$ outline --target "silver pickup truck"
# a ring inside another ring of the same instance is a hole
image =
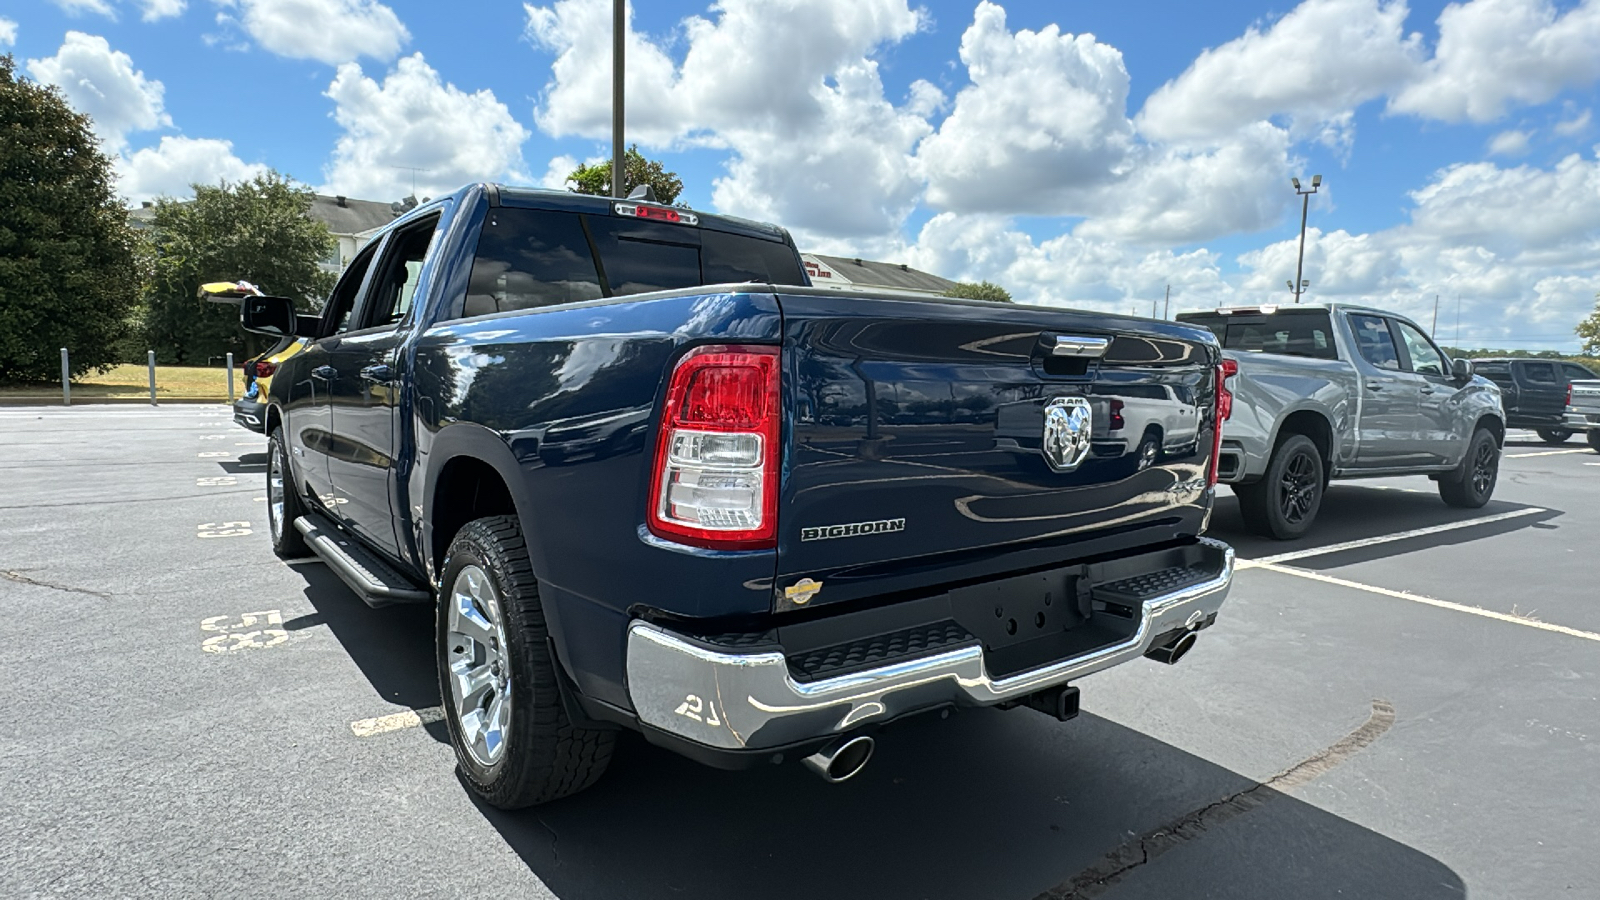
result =
[[[1590,447],[1600,453],[1600,380],[1578,380],[1570,383],[1568,389],[1564,419],[1564,425],[1568,430],[1585,432]]]
[[[1225,426],[1220,457],[1220,481],[1230,485],[1238,497],[1245,524],[1254,533],[1286,541],[1304,535],[1313,523],[1329,479],[1424,474],[1436,481],[1443,501],[1455,507],[1483,507],[1493,493],[1506,426],[1498,387],[1474,373],[1469,360],[1450,360],[1415,323],[1387,311],[1341,304],[1280,307],[1266,306],[1180,314],[1177,320],[1209,328],[1223,344],[1225,358],[1235,361],[1232,416]]]

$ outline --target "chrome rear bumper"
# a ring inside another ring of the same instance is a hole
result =
[[[969,644],[936,654],[816,681],[798,682],[792,677],[784,653],[773,650],[742,653],[717,650],[651,623],[635,621],[627,634],[627,685],[635,711],[642,724],[706,747],[734,751],[758,751],[847,732],[862,725],[886,721],[918,710],[948,705],[987,706],[1022,697],[1137,658],[1153,647],[1158,637],[1183,629],[1195,629],[1218,612],[1230,589],[1234,566],[1233,550],[1219,541],[1202,541],[1222,558],[1216,575],[1198,584],[1144,600],[1138,627],[1124,642],[1004,677],[990,677],[981,645]]]

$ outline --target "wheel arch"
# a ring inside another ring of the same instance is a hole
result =
[[[1325,412],[1314,408],[1304,407],[1295,410],[1282,417],[1273,436],[1271,446],[1274,453],[1285,438],[1294,434],[1301,434],[1311,439],[1322,457],[1325,480],[1330,477],[1335,464],[1335,454],[1337,447],[1337,435],[1330,419]]]
[[[478,424],[460,423],[446,428],[436,435],[428,452],[429,462],[423,486],[423,502],[418,545],[430,580],[438,580],[449,545],[462,526],[477,518],[496,515],[515,515],[522,529],[536,576],[545,571],[534,520],[530,514],[533,507],[522,472],[509,446],[499,434]]]

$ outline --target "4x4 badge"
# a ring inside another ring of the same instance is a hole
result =
[[[799,606],[806,605],[821,589],[822,583],[808,577],[801,579],[794,584],[785,588],[784,593],[785,599],[789,602]]]

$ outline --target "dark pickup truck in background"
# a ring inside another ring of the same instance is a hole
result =
[[[1572,382],[1596,379],[1595,374],[1579,364],[1561,361],[1521,358],[1482,358],[1472,360],[1475,373],[1495,382],[1500,388],[1508,427],[1532,429],[1547,443],[1558,444],[1568,441],[1575,432],[1564,422],[1569,386]]]
[[[868,761],[874,729],[902,716],[965,706],[1031,706],[1066,720],[1077,713],[1076,678],[1142,656],[1175,663],[1214,620],[1232,582],[1232,550],[1202,536],[1213,506],[1220,425],[1230,406],[1217,342],[1202,328],[1032,306],[850,294],[809,287],[791,238],[780,228],[648,203],[476,184],[397,219],[352,261],[320,317],[298,316],[284,298],[245,298],[242,323],[260,333],[307,337],[308,345],[278,368],[266,398],[270,534],[280,557],[315,552],[369,604],[437,603],[437,663],[448,728],[465,781],[491,804],[512,809],[571,794],[601,775],[620,727],[711,765],[733,768],[799,758],[829,781],[845,780]],[[1168,434],[1155,444],[1120,435],[1162,422]]]

